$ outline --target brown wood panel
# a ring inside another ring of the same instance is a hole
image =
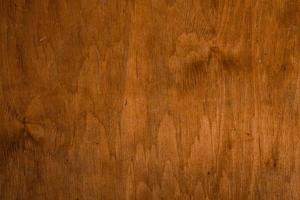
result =
[[[149,199],[238,200],[300,200],[300,194],[300,4],[299,0],[0,0],[0,62],[0,200],[57,200],[130,199],[145,200]]]

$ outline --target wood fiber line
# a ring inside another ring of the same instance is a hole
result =
[[[0,0],[0,150],[0,200],[97,200],[131,199],[144,200],[150,199],[231,200],[300,200],[300,192],[300,4],[297,0],[108,0]]]

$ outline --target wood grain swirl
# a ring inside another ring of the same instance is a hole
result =
[[[228,199],[300,200],[300,54],[300,2],[295,0],[129,0],[0,0],[0,162],[0,200],[51,200],[136,199],[140,200],[155,199],[224,200]]]

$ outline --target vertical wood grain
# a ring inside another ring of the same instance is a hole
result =
[[[295,0],[201,0],[42,0],[0,0],[1,31],[0,36],[1,53],[0,86],[0,199],[142,199],[210,199],[300,199],[300,103],[300,45],[299,41],[300,31],[299,2]]]

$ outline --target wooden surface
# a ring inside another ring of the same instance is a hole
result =
[[[0,0],[0,62],[0,200],[55,200],[132,199],[145,200],[149,199],[240,200],[252,199],[259,200],[300,200],[300,98],[300,13],[298,0],[127,0]]]

